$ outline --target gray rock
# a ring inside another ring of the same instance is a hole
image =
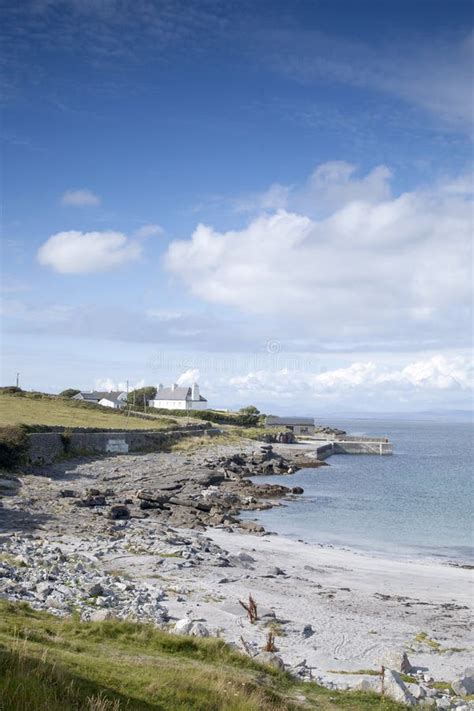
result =
[[[308,624],[303,627],[302,634],[303,638],[307,639],[308,638],[315,634],[315,632],[311,625],[312,624]]]
[[[363,691],[367,691],[378,692],[380,689],[380,683],[377,677],[371,679],[367,678],[361,680],[355,684],[354,689]]]
[[[110,610],[102,609],[97,609],[99,610],[94,610],[91,614],[89,618],[91,622],[102,622],[111,618],[112,616],[111,612]]]
[[[451,708],[451,702],[450,698],[445,696],[436,700],[436,708],[439,709],[443,710],[447,710]]]
[[[99,583],[95,583],[89,588],[88,593],[90,597],[94,597],[102,595],[104,591],[102,585]]]
[[[191,636],[202,637],[209,637],[210,635],[209,631],[206,626],[199,622],[197,622],[192,625],[190,632]]]
[[[111,507],[109,514],[109,518],[114,520],[121,519],[128,519],[130,516],[130,512],[129,508],[125,505],[118,504]]]
[[[49,593],[50,593],[52,589],[52,584],[48,581],[41,581],[43,582],[39,582],[36,586],[36,592],[40,595],[44,597],[47,597]]]
[[[277,655],[271,652],[261,651],[253,658],[259,663],[271,666],[283,671],[285,667],[283,660]]]
[[[184,618],[177,621],[174,626],[174,631],[179,634],[187,635],[190,634],[191,629],[194,623],[188,618]]]
[[[382,665],[388,669],[398,671],[396,672],[408,674],[412,672],[413,668],[406,654],[403,650],[387,650],[382,656],[380,663]]]
[[[460,696],[464,698],[469,695],[474,694],[474,667],[470,667],[465,669],[463,674],[459,677],[454,680],[451,685],[455,693]]]
[[[384,691],[385,695],[400,703],[412,706],[416,704],[415,700],[400,677],[399,673],[394,670],[385,670],[384,679]]]

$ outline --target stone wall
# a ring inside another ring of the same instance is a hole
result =
[[[49,464],[62,455],[76,455],[111,454],[146,451],[159,451],[185,437],[205,435],[211,436],[221,433],[217,428],[195,427],[188,429],[165,431],[145,431],[141,430],[119,431],[85,432],[52,432],[32,433],[28,435],[29,445],[28,462],[36,465]]]

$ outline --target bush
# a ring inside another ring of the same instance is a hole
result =
[[[217,424],[233,425],[245,427],[256,427],[259,423],[259,415],[240,413],[232,413],[218,412],[210,410],[170,410],[163,408],[153,409],[153,414],[168,415],[175,417],[185,417],[194,418]]]
[[[69,399],[80,393],[80,390],[72,388],[69,388],[64,390],[59,393],[59,397]]]
[[[127,404],[134,405],[137,407],[143,408],[145,404],[146,404],[155,397],[157,391],[156,387],[152,386],[147,386],[131,391],[128,395],[127,400]]]
[[[21,388],[17,386],[2,386],[4,387],[0,387],[0,393],[5,394],[16,394],[21,393],[23,392]]]
[[[19,426],[0,426],[0,468],[10,468],[21,464],[28,450],[28,440],[26,434],[26,428]]]

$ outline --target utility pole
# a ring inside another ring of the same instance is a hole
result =
[[[20,374],[18,371],[16,374],[16,387],[19,387],[19,382]]]

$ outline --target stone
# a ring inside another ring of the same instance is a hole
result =
[[[303,638],[307,639],[313,635],[315,634],[315,632],[311,624],[308,624],[303,627],[302,634]]]
[[[258,662],[262,664],[268,665],[283,671],[285,667],[284,663],[280,656],[279,656],[274,653],[265,651],[261,651],[253,658]]]
[[[50,582],[46,581],[41,581],[43,582],[38,583],[36,587],[36,592],[40,595],[45,597],[51,592],[52,588],[52,586]]]
[[[406,654],[403,650],[387,650],[383,655],[380,664],[390,670],[394,670],[400,673],[409,674],[412,672],[413,668]]]
[[[102,585],[99,583],[95,583],[89,588],[88,593],[90,597],[94,597],[101,596],[104,592]]]
[[[82,505],[85,507],[106,506],[106,501],[105,496],[98,494],[100,495],[91,495],[86,498],[82,500]]]
[[[359,681],[354,687],[354,689],[363,691],[367,691],[378,692],[380,687],[380,681],[376,678],[370,679],[366,678]]]
[[[210,635],[209,631],[205,625],[199,622],[195,622],[192,626],[190,630],[190,634],[193,636],[200,637],[209,637]]]
[[[257,523],[253,521],[243,521],[241,522],[240,523],[240,527],[246,531],[250,532],[251,533],[260,533],[264,532],[264,527]]]
[[[469,667],[464,670],[464,673],[454,680],[451,685],[455,693],[460,696],[464,698],[467,696],[474,694],[474,667]]]
[[[416,701],[405,685],[397,671],[389,669],[385,671],[383,682],[384,694],[395,701],[411,706],[415,705]]]
[[[97,609],[99,610],[94,610],[90,616],[89,620],[92,622],[102,622],[111,618],[112,616],[111,611],[106,609]]]
[[[296,486],[298,487],[294,487],[291,489],[291,493],[294,494],[300,495],[304,493],[304,489],[301,487],[300,487]]]
[[[130,517],[130,510],[126,505],[118,504],[111,507],[109,514],[109,518],[114,520],[121,519],[126,519]]]
[[[443,710],[447,710],[451,708],[451,701],[449,697],[444,696],[438,699],[436,699],[436,708],[439,709]]]
[[[412,694],[415,699],[420,700],[426,698],[426,689],[422,686],[413,684],[409,687]]]
[[[187,635],[190,634],[191,629],[194,623],[188,618],[184,618],[177,621],[174,626],[174,631],[179,634]]]
[[[60,490],[59,495],[60,497],[65,498],[74,498],[77,496],[77,492],[75,490],[69,489],[62,489],[64,490]]]

